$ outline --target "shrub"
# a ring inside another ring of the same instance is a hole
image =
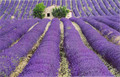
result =
[[[69,12],[69,11],[64,5],[63,7],[55,8],[53,10],[52,15],[57,18],[59,18],[66,17]]]
[[[45,14],[43,14],[44,10],[45,10],[46,6],[44,6],[43,2],[38,4],[37,4],[35,8],[33,10],[33,14],[34,18],[39,17],[37,18],[43,19],[45,16]]]

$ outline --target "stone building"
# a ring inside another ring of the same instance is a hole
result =
[[[45,18],[53,19],[54,18],[52,14],[52,12],[53,8],[58,7],[56,8],[61,7],[56,5],[52,5],[46,8],[45,9],[44,13],[45,15],[44,19]],[[67,15],[66,18],[68,18],[72,17],[72,12],[73,11],[69,10],[70,11]]]

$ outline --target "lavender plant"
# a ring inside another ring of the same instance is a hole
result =
[[[69,66],[71,70],[72,77],[77,76],[112,76],[105,65],[104,64],[93,51],[87,48],[82,41],[80,37],[78,32],[75,29],[72,24],[70,20],[63,18],[61,20],[64,24],[64,47],[66,55],[70,65]]]
[[[28,64],[23,71],[19,76],[20,77],[31,77],[32,74],[32,76],[35,75],[37,77],[44,77],[49,76],[53,77],[58,75],[58,69],[60,66],[59,62],[60,62],[59,48],[60,38],[60,26],[59,28],[60,21],[56,18],[54,18],[51,22],[50,28],[49,29],[46,33],[40,45],[36,51],[33,55]],[[57,44],[56,42],[57,40]],[[48,38],[49,37],[51,38]]]
[[[23,57],[25,57],[32,48],[33,46],[37,41],[44,31],[45,27],[50,20],[48,19],[42,19],[44,20],[40,20],[42,21],[37,25],[30,31],[23,36],[18,42],[19,43],[17,43],[13,46],[7,49],[3,50],[0,54],[0,77],[9,76],[11,72],[12,73],[14,71],[16,66],[18,66],[19,62],[21,61]]]
[[[107,62],[113,65],[113,67],[115,67],[119,72],[120,70],[120,64],[119,66],[120,62],[120,58],[119,60],[120,52],[120,47],[119,46],[112,43],[108,41],[96,31],[89,25],[85,23],[82,19],[78,18],[80,19],[74,18],[70,18],[70,20],[75,22],[79,25],[82,30],[83,33],[87,39],[89,43],[95,51],[101,55]]]

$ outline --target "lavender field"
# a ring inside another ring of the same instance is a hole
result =
[[[0,0],[0,77],[120,77],[120,0]],[[56,18],[50,19],[46,18],[42,19],[37,18],[33,18],[32,14],[34,8],[37,4],[42,2],[48,7],[52,5],[65,6],[70,10],[72,10],[72,17],[68,18],[62,18],[60,19]]]

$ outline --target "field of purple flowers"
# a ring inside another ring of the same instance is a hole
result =
[[[85,77],[120,77],[120,0],[0,0],[0,77]],[[52,20],[45,18],[43,19],[33,18],[32,11],[36,4],[40,3],[43,2],[46,7],[50,6],[54,4],[61,6],[65,6],[72,11],[72,17],[68,19],[64,18],[59,19],[54,17]]]

